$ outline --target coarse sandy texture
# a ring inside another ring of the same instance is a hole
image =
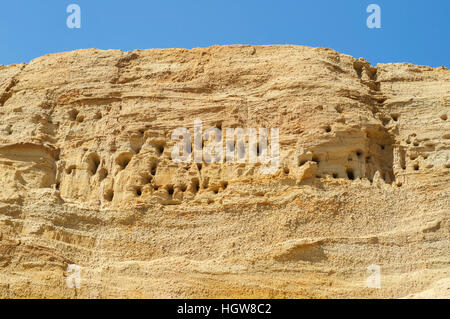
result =
[[[450,297],[449,199],[450,191],[450,70],[405,64],[380,64],[375,68],[365,61],[327,49],[295,46],[215,46],[210,48],[121,51],[84,50],[42,56],[27,64],[0,66],[0,298],[101,298],[114,297],[151,298],[245,298],[407,298]],[[170,157],[173,148],[172,131],[179,126],[193,130],[194,119],[203,121],[203,128],[279,128],[280,165],[275,175],[261,175],[259,163],[176,164]],[[69,289],[66,284],[67,268],[72,263],[81,266],[81,288]],[[366,286],[367,267],[373,264],[381,266],[381,289]]]

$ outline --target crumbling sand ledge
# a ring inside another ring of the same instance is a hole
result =
[[[217,46],[208,48],[122,51],[83,50],[45,56],[24,64],[0,67],[0,297],[10,298],[199,297],[355,298],[384,297],[450,297],[449,261],[450,70],[405,64],[384,64],[373,67],[367,62],[327,49],[292,46]],[[281,167],[274,176],[261,175],[254,165],[221,164],[179,165],[170,160],[172,130],[177,127],[192,127],[193,119],[201,119],[205,127],[276,127],[280,129]],[[68,264],[82,266],[81,289],[68,289],[65,279]],[[381,289],[366,288],[367,267],[373,263],[381,266]]]

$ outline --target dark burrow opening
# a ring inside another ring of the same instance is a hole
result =
[[[108,175],[108,171],[104,168],[103,168],[101,169],[100,169],[98,173],[99,175],[99,181],[103,181]]]
[[[98,168],[100,164],[100,157],[96,154],[91,154],[89,158],[89,166],[91,174],[94,175],[97,173]]]
[[[73,110],[69,111],[68,115],[69,113],[69,116],[70,120],[75,121],[79,113],[80,112],[76,110]]]
[[[391,116],[394,121],[398,121],[400,114],[391,114]]]
[[[346,172],[347,176],[349,180],[354,180],[355,178],[354,173],[352,169],[347,169]]]
[[[151,168],[151,175],[154,176],[156,175],[157,168],[157,164],[156,163],[152,163]]]
[[[170,186],[167,186],[167,190],[170,197],[172,197],[172,196],[174,193],[174,187],[172,185],[168,185]]]
[[[112,201],[114,197],[114,193],[113,190],[108,190],[105,194],[104,198],[108,201],[110,202]]]
[[[164,146],[162,145],[155,145],[155,147],[157,151],[159,156],[161,156],[164,152]]]
[[[133,157],[129,154],[121,154],[116,160],[116,162],[121,168],[123,170],[127,167],[130,162],[132,158]]]

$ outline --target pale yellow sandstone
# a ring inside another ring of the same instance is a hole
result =
[[[0,66],[0,298],[90,298],[125,297],[142,298],[243,297],[310,298],[406,298],[449,297],[450,263],[449,235],[450,153],[450,70],[405,64],[380,64],[375,68],[365,61],[327,49],[292,46],[218,46],[207,48],[122,51],[83,50],[43,56],[27,64]],[[274,175],[260,174],[260,164],[176,164],[171,158],[171,132],[178,127],[193,129],[194,120],[202,120],[204,128],[280,128],[280,167]],[[67,268],[71,263],[81,266],[81,288],[69,289],[66,285]],[[367,267],[373,264],[381,266],[381,289],[366,286]]]

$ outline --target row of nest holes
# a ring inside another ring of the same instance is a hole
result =
[[[70,112],[69,110],[69,116],[70,120],[80,122],[80,123],[84,121],[85,117],[81,115],[79,115],[79,111],[75,110],[71,110]],[[155,147],[157,151],[159,156],[161,156],[164,152],[164,145],[160,144],[157,144],[153,146]],[[102,112],[98,112],[94,115],[93,119],[98,120],[102,118]],[[138,131],[141,135],[144,135],[145,131],[145,130],[142,129]],[[135,150],[137,154],[140,152],[140,149],[136,149],[138,150]]]
[[[436,145],[432,142],[428,141],[428,139],[422,141],[425,142],[424,146],[428,148],[432,148]],[[420,143],[419,141],[414,141],[412,144],[413,144],[413,146],[417,147],[421,144]],[[408,145],[412,143],[411,142],[410,138],[409,137],[406,141],[406,142]],[[445,139],[445,136],[444,137]]]
[[[98,172],[101,180],[105,179],[108,174],[107,170],[103,167],[100,171],[99,168],[101,161],[100,157],[96,153],[89,155],[88,160],[89,166],[89,170],[92,175],[94,175]],[[132,158],[132,155],[126,153],[119,155],[116,159],[116,163],[123,171],[128,166]],[[150,170],[151,175],[155,176],[157,171],[158,164],[154,161],[151,165]],[[76,165],[71,165],[66,168],[66,174],[70,175],[74,172],[77,167]],[[201,165],[198,169],[201,170]]]
[[[338,105],[334,107],[337,113],[341,114],[342,113],[344,109],[343,106],[339,105]],[[323,109],[325,108],[321,105],[319,105],[314,109],[321,111],[325,110]]]
[[[353,169],[349,168],[346,171],[346,178],[349,180],[355,180],[355,175]],[[193,184],[193,188],[194,194],[198,192],[200,188],[198,180],[194,180],[192,186]],[[171,185],[166,185],[166,189],[169,195],[172,196],[174,192],[174,187]],[[106,193],[105,199],[111,201],[113,197],[113,193],[114,192],[110,191]],[[139,198],[142,194],[142,187],[137,187],[135,191],[136,194]],[[222,182],[221,185],[224,190],[227,188],[228,184],[227,182]],[[188,186],[182,185],[180,190],[184,193],[187,189]],[[338,173],[333,173],[332,176],[335,179],[341,178]],[[417,171],[419,168],[419,164],[415,163],[413,168]],[[283,170],[285,174],[289,174],[289,168],[284,168]],[[216,188],[212,190],[217,195],[220,189]],[[157,191],[159,188],[157,185],[152,188]],[[401,183],[397,183],[397,186],[401,187]],[[319,177],[321,176],[316,176]]]
[[[396,122],[397,122],[400,116],[400,114],[391,114],[391,118]],[[332,131],[332,129],[330,125],[328,125],[324,127],[324,131],[327,133],[331,133]],[[384,118],[383,120],[382,118],[383,125],[387,125],[390,121],[390,119],[388,119]],[[340,122],[345,123],[345,120],[341,120],[343,119],[337,121]]]
[[[400,116],[400,114],[391,114],[391,118],[396,122],[397,122]],[[447,121],[448,117],[447,114],[442,114],[440,117],[441,120],[446,121]],[[383,124],[385,125],[389,123],[389,119],[383,119]]]
[[[346,178],[350,180],[355,180],[355,176],[354,172],[351,168],[347,168],[349,169],[346,169]],[[331,176],[335,179],[341,178],[340,177],[338,173],[337,173],[333,173]],[[415,163],[413,167],[414,170],[418,171],[420,167],[419,168],[419,164]],[[284,174],[289,174],[289,170],[288,168],[284,168]],[[317,178],[321,178],[321,176],[320,175],[316,175]],[[450,164],[445,167],[449,168],[450,166]],[[401,167],[404,169],[406,169],[406,167]],[[383,178],[384,180],[384,177]]]
[[[108,190],[105,194],[104,199],[110,202],[114,199],[114,190]],[[346,178],[350,180],[355,180],[354,170],[347,168],[346,171]],[[192,183],[194,193],[198,193],[200,186],[198,179],[195,179]],[[171,185],[166,185],[166,189],[170,197],[174,195],[174,187]],[[135,194],[139,197],[142,196],[142,187],[137,187],[135,190]],[[183,194],[187,189],[187,185],[182,185],[180,189]],[[221,184],[224,191],[228,186],[228,182],[223,182]],[[332,176],[335,180],[336,179],[340,178],[338,173],[333,173]],[[417,172],[419,169],[419,164],[415,163],[413,167]],[[284,167],[284,173],[289,175],[289,169]],[[219,190],[218,188],[214,188],[213,191],[216,194],[218,194]],[[396,186],[401,187],[402,183],[397,181]],[[159,188],[159,186],[154,186],[153,189],[157,191]],[[446,164],[445,167],[450,169],[450,164]],[[151,183],[151,179],[149,179],[147,183]],[[55,186],[59,189],[59,183]],[[321,176],[316,176],[319,178]]]
[[[347,167],[346,172],[346,178],[349,180],[355,180],[355,175],[353,169]],[[199,182],[197,179],[192,182],[194,194],[198,192],[200,188]],[[109,190],[105,196],[105,200],[112,201],[114,195],[113,191]],[[172,185],[168,185],[165,187],[170,197],[174,192],[174,188]],[[135,190],[135,193],[139,198],[142,194],[142,187],[137,187]],[[187,189],[187,185],[182,185],[180,189],[183,194]],[[221,185],[224,190],[227,188],[228,184],[227,182],[222,182]],[[332,176],[335,179],[341,178],[338,173],[333,173]],[[415,171],[419,170],[419,164],[415,163],[413,167]],[[284,168],[283,170],[285,174],[289,174],[289,168]],[[219,190],[218,188],[214,188],[213,191],[216,194],[218,194]],[[159,188],[159,186],[154,186],[153,189],[157,191]],[[397,183],[397,187],[402,187],[402,183]],[[450,168],[450,165],[446,166]],[[149,179],[149,184],[151,181]],[[319,177],[321,176],[316,176]]]
[[[319,157],[317,156],[313,156],[311,161],[317,163],[318,166],[320,163],[321,162]],[[358,158],[361,159],[363,155],[363,151],[359,150],[355,152],[355,153]],[[298,166],[302,167],[308,160],[300,160]],[[368,164],[371,160],[371,157],[369,156],[368,155],[365,159]],[[385,146],[384,145],[380,145],[380,147],[383,151],[385,148]],[[352,161],[352,157],[350,155],[348,158],[348,161]]]
[[[193,193],[197,193],[200,189],[200,184],[198,179],[196,179],[192,181],[192,187]],[[105,194],[104,198],[108,201],[112,201],[114,196],[114,192],[112,190],[108,190]],[[173,185],[167,185],[164,187],[167,191],[169,196],[172,197],[174,193],[174,189],[175,190]],[[138,197],[142,196],[143,186],[139,186],[135,188],[135,195]],[[228,182],[221,182],[221,186],[223,190],[227,189],[228,185]],[[183,193],[187,191],[187,186],[185,185],[181,185],[180,190]],[[213,190],[214,193],[217,194],[219,193],[219,188],[215,187]],[[153,186],[153,191],[157,191],[161,188],[158,186]]]
[[[120,166],[121,170],[127,169],[126,168],[132,159],[132,155],[130,154],[122,154],[116,158],[116,163]],[[158,164],[155,162],[154,161],[151,165],[150,169],[151,175],[155,176],[156,174]]]
[[[98,171],[102,175],[106,174],[103,172],[106,170],[101,170],[99,171],[98,169],[100,165],[101,161],[100,157],[96,154],[95,153],[90,155],[89,154],[88,160],[89,168],[88,168],[90,173],[93,175],[95,175]],[[72,174],[77,167],[75,166],[77,165],[70,165],[70,166],[66,168],[66,173],[70,175],[71,174]]]
[[[345,172],[346,176],[345,177],[350,180],[355,180],[356,178],[355,174],[354,173],[353,169],[349,168],[347,168]],[[335,180],[336,179],[340,178],[339,174],[337,173],[333,173],[332,176]],[[381,178],[384,180],[386,180],[386,173],[381,172]],[[369,181],[372,182],[372,180],[373,179],[369,178]],[[320,179],[320,176],[316,176],[319,177]]]
[[[420,167],[419,163],[414,163],[413,166],[413,170],[418,171],[419,171]],[[406,170],[406,164],[402,163],[401,168],[404,170]]]

